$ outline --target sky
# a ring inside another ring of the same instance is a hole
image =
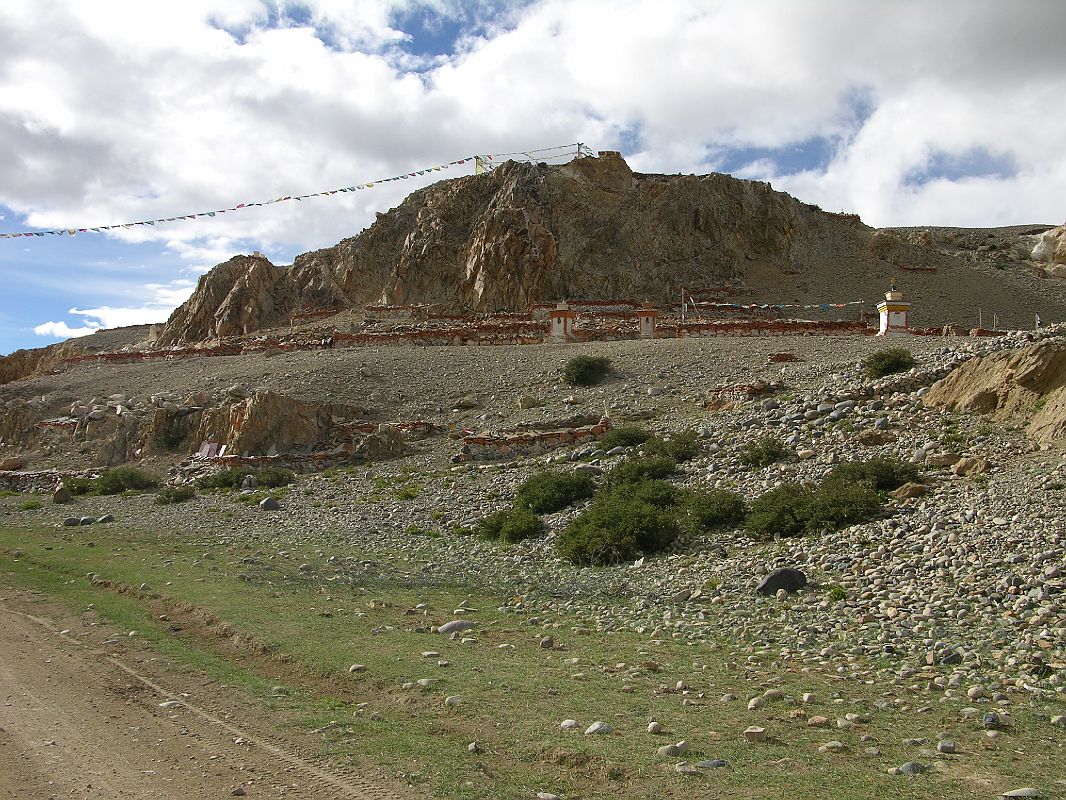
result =
[[[1061,224],[1066,214],[1066,46],[1066,2],[1051,0],[532,0],[521,2],[422,0],[189,0],[147,3],[139,0],[5,0],[0,6],[0,233],[90,228],[174,217],[373,183],[369,188],[252,207],[213,216],[67,235],[0,238],[0,353],[39,346],[104,327],[164,321],[210,267],[238,253],[262,252],[276,264],[356,234],[418,187],[473,171],[470,162],[431,169],[478,154],[498,154],[582,142],[593,150],[619,150],[637,171],[703,174],[716,171],[761,180],[830,211],[857,212],[872,226]]]

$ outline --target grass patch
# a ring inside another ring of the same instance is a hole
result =
[[[568,385],[591,386],[601,383],[611,372],[611,363],[609,358],[601,356],[594,356],[580,355],[572,358],[566,363],[563,373],[563,379]]]
[[[96,548],[77,547],[78,536],[43,526],[33,529],[0,528],[0,583],[40,590],[79,613],[92,603],[96,617],[120,632],[136,630],[138,639],[168,659],[194,668],[287,714],[265,718],[302,743],[310,732],[337,722],[315,738],[319,755],[403,783],[424,784],[423,792],[443,800],[481,800],[535,796],[539,790],[592,800],[635,800],[665,796],[686,800],[706,797],[710,778],[717,794],[742,797],[824,798],[829,784],[834,798],[916,800],[934,796],[979,800],[1020,785],[1052,786],[1061,776],[1061,750],[1046,717],[1065,710],[1060,698],[1012,703],[1009,746],[988,748],[983,729],[958,721],[966,697],[930,704],[927,713],[915,714],[910,689],[882,683],[870,686],[836,671],[838,660],[802,670],[765,665],[766,680],[792,697],[811,691],[816,698],[804,712],[832,717],[843,714],[834,692],[870,718],[856,730],[831,734],[785,718],[790,705],[777,701],[753,713],[741,703],[698,702],[683,706],[679,694],[659,690],[665,676],[712,695],[753,693],[749,652],[730,630],[706,647],[666,636],[649,646],[648,635],[622,629],[577,636],[563,634],[583,621],[561,612],[533,626],[534,609],[509,614],[495,610],[505,600],[466,584],[440,588],[411,587],[398,581],[363,582],[344,588],[322,580],[332,576],[327,558],[351,546],[311,533],[275,541],[267,556],[260,541],[243,542],[226,531],[224,542],[191,530],[154,533],[112,527],[96,533]],[[256,659],[232,648],[232,639],[171,631],[148,600],[85,581],[90,571],[132,587],[146,581],[166,592],[163,602],[198,606],[237,632],[252,632],[277,659]],[[965,771],[938,770],[913,779],[887,775],[885,769],[915,758],[915,749],[900,742],[903,735],[935,740],[939,731],[950,730],[966,754]],[[731,766],[704,779],[675,774],[670,763],[659,758],[645,728],[650,717],[691,745],[687,759],[725,758]],[[477,644],[463,645],[428,631],[428,625],[446,622],[464,599],[478,609]],[[568,716],[584,724],[604,718],[616,728],[612,736],[587,737],[558,730],[559,720]],[[765,725],[775,736],[756,748],[737,734],[750,724]],[[553,633],[577,664],[565,664],[559,652],[537,647],[540,631]],[[827,738],[841,738],[852,752],[834,756],[817,753]],[[886,691],[897,691],[909,706],[874,708]],[[419,653],[437,649],[453,666],[438,671]],[[429,676],[437,682],[428,690],[400,690],[401,683]],[[861,756],[862,734],[873,736],[883,755]],[[466,700],[453,710],[443,706],[443,696],[459,694]],[[270,688],[280,683],[292,688],[289,696],[272,698]],[[309,559],[318,576],[302,577],[298,566]],[[486,755],[467,755],[466,744],[477,740]],[[349,664],[366,663],[364,673],[348,674]],[[657,661],[660,672],[640,668],[645,661]]]
[[[878,378],[908,370],[915,366],[917,362],[910,351],[904,348],[891,348],[870,355],[863,362],[863,368],[867,378]]]
[[[545,471],[537,474],[523,482],[519,487],[516,496],[515,505],[526,507],[538,514],[555,512],[564,508],[579,500],[586,499],[592,496],[597,488],[590,476],[581,474]]]

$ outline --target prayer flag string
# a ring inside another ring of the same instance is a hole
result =
[[[582,143],[571,144],[513,153],[474,155],[385,178],[354,185],[300,195],[285,195],[275,199],[257,202],[246,202],[215,210],[190,213],[155,219],[88,227],[72,227],[48,230],[0,233],[1,239],[68,235],[74,236],[80,233],[95,233],[175,222],[202,219],[255,207],[261,207],[291,201],[301,201],[309,198],[320,197],[371,189],[377,185],[409,179],[471,163],[475,164],[478,173],[491,169],[501,157],[524,156],[530,160],[535,160],[533,154],[573,150],[579,155],[588,152]],[[543,159],[557,157],[560,153],[553,156],[537,157]]]

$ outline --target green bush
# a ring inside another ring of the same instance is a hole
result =
[[[580,566],[602,566],[635,559],[640,553],[649,554],[661,551],[675,541],[680,532],[676,508],[663,508],[648,501],[652,499],[664,500],[657,482],[649,482],[640,486],[637,492],[628,491],[627,485],[598,493],[592,504],[560,533],[557,539],[557,547],[561,556]]]
[[[557,472],[542,472],[526,480],[519,488],[516,495],[515,505],[525,506],[535,513],[549,513],[563,509],[578,500],[589,498],[595,493],[596,485],[588,475]]]
[[[254,475],[259,487],[276,488],[291,484],[296,478],[291,470],[270,466],[257,469],[246,467],[226,468],[199,478],[196,483],[200,489],[239,489],[247,475]]]
[[[647,430],[635,425],[625,425],[608,431],[597,441],[602,450],[608,450],[619,446],[628,447],[642,444],[653,437]]]
[[[891,348],[868,356],[863,363],[866,375],[870,378],[877,378],[900,372],[905,371],[915,366],[916,362],[911,352],[904,348]]]
[[[827,599],[831,602],[839,602],[845,600],[847,597],[847,592],[841,585],[832,585],[826,593]]]
[[[543,523],[530,509],[524,506],[517,506],[510,509],[502,510],[482,519],[478,524],[476,530],[477,534],[487,539],[498,540],[508,543],[514,543],[540,535],[543,531]]]
[[[174,504],[186,501],[195,497],[195,490],[193,486],[187,485],[165,487],[157,493],[154,502],[160,505]]]
[[[740,461],[747,465],[758,468],[766,467],[785,458],[789,452],[788,448],[778,439],[772,436],[765,436],[747,444],[741,450],[739,454]]]
[[[156,477],[138,468],[130,466],[122,466],[107,470],[96,479],[84,478],[73,478],[67,479],[66,484],[73,495],[116,495],[128,490],[147,490],[157,488],[160,482]]]
[[[656,438],[651,439],[644,444],[643,453],[647,456],[660,456],[669,458],[677,462],[683,462],[691,460],[699,454],[700,448],[697,432],[692,430],[688,430],[671,434],[668,439]]]
[[[877,514],[881,507],[883,498],[870,484],[864,482],[854,483],[825,481],[818,488],[808,503],[803,521],[805,532],[816,533],[825,530],[836,530],[871,519]]]
[[[788,482],[780,485],[756,498],[751,504],[745,527],[751,536],[758,539],[771,539],[775,534],[785,537],[798,535],[804,532],[808,509],[814,494],[813,489],[794,483]]]
[[[26,511],[42,509],[42,506],[41,500],[31,499],[25,501],[20,504],[19,508]]]
[[[616,485],[626,483],[638,483],[651,479],[661,479],[676,473],[677,465],[673,459],[659,456],[657,457],[646,457],[630,458],[614,467],[607,475],[606,482],[611,485]]]
[[[197,478],[196,485],[202,489],[236,489],[240,487],[245,477],[255,472],[252,468],[226,468]]]
[[[571,358],[565,365],[563,376],[566,383],[572,385],[590,386],[600,384],[607,376],[611,370],[609,358],[600,356],[588,356],[582,355]]]
[[[719,526],[736,525],[743,521],[747,512],[747,506],[743,498],[738,493],[722,490],[692,491],[685,497],[683,506],[686,527],[694,533],[705,532]]]
[[[836,530],[871,519],[877,515],[884,501],[884,492],[897,487],[918,474],[912,466],[889,459],[876,459],[865,462],[853,462],[837,465],[816,488],[792,483],[785,483],[767,492],[752,502],[744,527],[756,539],[767,539],[777,535],[785,537],[828,530]]]
[[[826,478],[828,482],[866,483],[879,491],[891,491],[910,481],[916,481],[920,475],[916,465],[905,463],[895,459],[880,458],[863,461],[846,462],[835,466]]]
[[[288,485],[294,482],[295,478],[294,473],[290,470],[278,467],[268,466],[254,471],[259,486],[271,488],[277,488]]]

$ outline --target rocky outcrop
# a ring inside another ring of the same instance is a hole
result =
[[[22,380],[55,368],[68,358],[74,357],[82,353],[82,349],[73,344],[71,340],[39,348],[21,349],[0,358],[0,384]]]
[[[959,411],[989,414],[998,420],[1023,423],[1030,438],[1040,442],[1049,442],[1066,437],[1066,349],[1049,341],[1018,350],[1000,352],[967,362],[933,385],[924,398],[925,405]]]
[[[1031,257],[1033,261],[1057,265],[1066,265],[1066,224],[1051,229],[1036,237],[1036,242],[1031,252]]]
[[[617,153],[603,153],[559,165],[506,162],[491,172],[444,181],[414,192],[357,236],[330,247],[297,256],[291,268],[278,268],[259,256],[236,256],[205,275],[190,299],[171,316],[160,337],[161,344],[186,343],[261,330],[313,310],[381,305],[433,304],[458,313],[524,310],[532,303],[569,299],[632,299],[677,304],[682,290],[743,286],[750,301],[815,303],[860,297],[873,303],[900,269],[909,270],[909,286],[939,299],[916,315],[929,314],[926,324],[940,324],[971,313],[974,301],[953,291],[961,279],[972,297],[1003,296],[1002,283],[1010,276],[974,272],[965,264],[1030,265],[1028,238],[1018,250],[1019,233],[966,235],[928,230],[873,230],[854,215],[828,213],[760,183],[716,173],[701,176],[636,174]],[[1019,310],[1039,300],[1011,292]],[[1043,304],[1044,314],[1058,310]],[[950,274],[934,277],[938,268]]]

